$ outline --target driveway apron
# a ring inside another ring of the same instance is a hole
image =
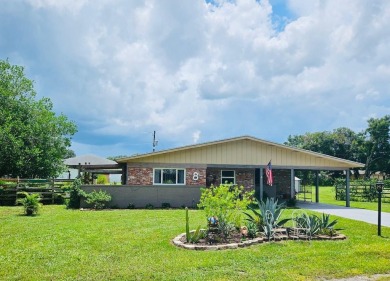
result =
[[[377,225],[378,223],[378,212],[376,211],[355,208],[339,206],[324,204],[320,203],[306,202],[300,202],[298,201],[296,206],[300,208],[333,215],[346,218],[365,222]],[[381,225],[383,226],[390,227],[390,213],[382,212],[381,215]]]

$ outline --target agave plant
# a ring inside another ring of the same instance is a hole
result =
[[[320,233],[325,234],[332,236],[336,233],[336,229],[334,229],[334,227],[337,223],[337,220],[330,221],[330,215],[328,214],[323,213],[320,222]]]
[[[333,228],[333,226],[337,223],[337,219],[332,221],[330,221],[330,215],[328,214],[323,213],[322,216],[321,223],[320,225],[321,229],[328,229]]]
[[[275,230],[273,222],[274,222],[274,218],[271,212],[267,210],[263,219],[264,219],[263,232],[267,239],[270,240],[273,238],[274,238]]]
[[[305,213],[303,213],[303,214],[294,218],[294,219],[296,223],[300,228],[304,229],[310,240],[311,238],[312,240],[313,235],[317,234],[320,231],[321,227],[321,220],[315,215],[309,215]]]
[[[271,224],[270,225],[274,228],[284,225],[284,224],[291,219],[287,219],[279,220],[282,213],[284,207],[284,203],[278,204],[278,200],[273,198],[267,198],[265,202],[257,200],[258,208],[255,208],[251,206],[248,208],[254,213],[252,214],[247,212],[243,213],[247,216],[247,221],[255,223],[258,227],[260,231],[264,231],[264,226]]]
[[[37,214],[42,205],[40,202],[41,198],[40,198],[39,194],[30,194],[26,192],[18,192],[18,194],[23,195],[25,196],[22,198],[17,199],[16,204],[20,204],[23,205],[24,211],[24,212],[27,216],[31,216],[32,215]]]

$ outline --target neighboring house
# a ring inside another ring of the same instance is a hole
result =
[[[62,174],[59,178],[66,179],[74,179],[82,173],[87,172],[91,174],[91,176],[96,175],[105,175],[108,182],[115,180],[115,181],[120,182],[121,180],[117,174],[122,174],[122,170],[118,163],[114,161],[105,158],[90,154],[85,155],[69,158],[64,160],[64,162],[68,167],[68,171]],[[111,175],[114,174],[114,177]]]
[[[374,173],[370,176],[371,179],[384,180],[386,179],[386,174],[384,172],[380,172],[378,171]],[[358,174],[359,172],[358,179],[363,180],[365,179],[365,170],[360,170],[359,169]],[[353,174],[353,178],[356,179],[355,174]],[[345,176],[345,171],[343,173]]]
[[[115,205],[122,207],[130,203],[134,204],[138,207],[144,207],[148,202],[157,206],[164,202],[170,203],[172,206],[193,205],[198,202],[200,195],[200,187],[208,187],[212,185],[218,185],[226,182],[244,186],[248,190],[255,190],[257,198],[261,198],[265,195],[272,197],[287,199],[294,197],[295,193],[295,170],[343,170],[348,171],[352,168],[365,166],[363,164],[326,155],[275,143],[248,136],[233,138],[182,147],[133,156],[126,158],[118,159],[117,162],[124,165],[126,185],[116,190],[117,194],[112,194]],[[267,185],[265,173],[265,167],[271,159],[272,164],[273,180],[273,186]]]

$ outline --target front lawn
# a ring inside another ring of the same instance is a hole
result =
[[[344,227],[342,233],[348,236],[344,241],[288,241],[256,245],[243,249],[216,251],[191,251],[176,247],[171,243],[171,239],[185,231],[185,210],[133,210],[77,211],[67,210],[62,206],[44,206],[40,215],[33,217],[21,216],[21,207],[0,207],[0,280],[316,280],[320,278],[330,278],[352,276],[364,274],[390,273],[390,228],[382,227],[382,233],[385,238],[376,237],[377,229],[375,225],[339,218],[338,227]],[[206,222],[203,211],[190,210],[190,225],[192,230],[200,224],[204,226]],[[285,215],[291,215],[292,210],[286,210]]]
[[[332,186],[327,186],[325,187],[319,187],[319,199],[320,203],[324,203],[328,204],[341,206],[345,206],[345,201],[339,201],[335,199],[335,188]],[[350,205],[351,207],[377,211],[378,209],[378,202],[364,202],[350,201]],[[390,212],[390,203],[386,202],[386,203],[382,202],[382,211],[385,212]],[[313,199],[311,200],[315,201],[315,187],[312,188],[313,192]]]

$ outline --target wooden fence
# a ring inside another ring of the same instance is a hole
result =
[[[350,201],[360,201],[371,202],[378,201],[378,195],[375,184],[369,184],[355,183],[351,182],[350,187]],[[335,185],[336,191],[336,200],[342,200],[342,201],[346,200],[346,188],[345,184]],[[382,194],[382,202],[390,202],[390,186],[385,185]]]
[[[30,193],[35,193],[40,195],[41,201],[44,204],[58,204],[63,203],[64,198],[67,197],[66,189],[63,188],[66,184],[74,180],[36,179],[16,179],[0,178],[0,205],[15,205],[17,199],[23,196],[19,193],[24,191]]]

